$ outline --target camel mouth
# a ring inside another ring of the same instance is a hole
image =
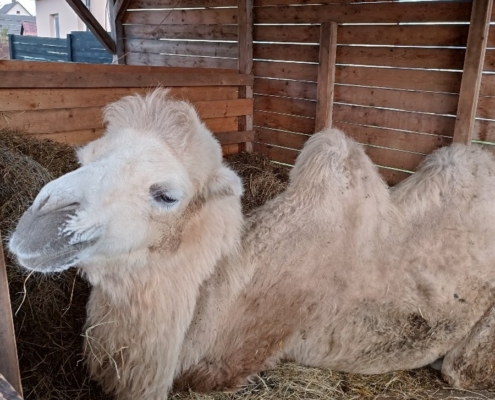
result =
[[[92,247],[97,243],[98,239],[91,239],[73,244],[64,248],[52,251],[48,249],[44,249],[45,251],[34,254],[22,254],[11,249],[11,251],[16,257],[18,264],[27,270],[45,273],[61,272],[70,268],[78,265],[81,259],[85,258],[86,253],[90,252]]]

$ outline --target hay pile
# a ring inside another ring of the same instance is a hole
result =
[[[81,333],[85,317],[85,306],[89,293],[89,286],[72,270],[50,277],[34,274],[26,281],[26,274],[15,266],[14,260],[7,258],[8,274],[24,394],[25,398],[31,400],[87,400],[109,399],[96,384],[89,380],[81,357],[82,341]],[[377,376],[361,376],[303,367],[288,363],[274,370],[262,374],[255,383],[234,394],[216,393],[209,395],[200,395],[193,393],[177,393],[171,397],[176,400],[240,400],[311,399],[329,400],[374,399],[436,399],[436,393],[445,386],[437,373],[429,369],[393,373]],[[38,192],[48,181],[76,168],[77,164],[73,150],[67,146],[46,141],[42,142],[5,130],[0,130],[0,229],[4,236],[14,228],[19,217],[30,204]],[[258,155],[241,154],[228,157],[228,161],[245,181],[244,211],[248,212],[283,190],[287,183],[287,169],[272,164],[264,157]],[[466,398],[495,398],[495,394],[483,397],[473,395]]]

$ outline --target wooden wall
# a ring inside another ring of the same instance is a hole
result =
[[[409,176],[406,171],[414,171],[424,155],[441,146],[451,143],[453,133],[467,37],[471,3],[463,2],[353,3],[333,0],[339,4],[314,5],[310,3],[327,3],[323,0],[308,0],[305,5],[294,6],[295,0],[256,0],[254,11],[254,75],[254,124],[257,130],[255,150],[281,162],[292,163],[309,135],[314,133],[315,125],[320,23],[330,21],[338,22],[333,124],[366,145],[367,151],[391,185]],[[283,26],[275,26],[271,24],[292,24]]]
[[[252,83],[252,77],[223,69],[219,75],[218,70],[204,69],[199,70],[178,68],[80,64],[47,63],[15,61],[0,61],[0,128],[18,129],[29,134],[42,138],[48,138],[72,144],[83,144],[100,136],[104,129],[100,112],[103,106],[125,95],[136,93],[143,93],[158,85],[170,87],[173,96],[191,101],[206,124],[215,134],[222,145],[225,154],[238,153],[240,144],[252,140],[253,132],[238,132],[238,119],[243,116],[252,114],[252,99],[238,99],[238,88]]]
[[[238,68],[237,25],[237,0],[132,0],[123,20],[124,43],[126,63],[132,65],[156,65],[177,67]]]

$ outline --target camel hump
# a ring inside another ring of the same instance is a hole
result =
[[[348,186],[351,181],[356,179],[356,173],[364,173],[367,175],[374,175],[380,180],[379,175],[370,159],[365,153],[363,147],[339,129],[327,128],[322,131],[312,136],[306,143],[296,161],[295,166],[291,172],[291,183],[298,184],[296,183],[310,182],[313,184],[329,183]]]

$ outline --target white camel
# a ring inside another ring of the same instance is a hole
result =
[[[494,361],[495,297],[495,161],[491,154],[474,146],[452,145],[428,156],[418,172],[393,189],[388,188],[361,147],[338,130],[327,129],[310,138],[292,170],[288,189],[243,220],[240,203],[241,179],[223,163],[220,145],[199,119],[191,104],[171,99],[161,88],[145,96],[128,96],[105,108],[106,135],[78,150],[82,167],[46,185],[19,223],[8,245],[23,267],[47,273],[78,266],[93,286],[87,310],[86,353],[91,375],[120,399],[164,400],[173,385],[206,391],[237,387],[247,382],[249,377],[286,359],[306,365],[367,374],[422,367],[444,357],[442,372],[452,384],[469,388],[494,386],[495,372],[485,366]]]

